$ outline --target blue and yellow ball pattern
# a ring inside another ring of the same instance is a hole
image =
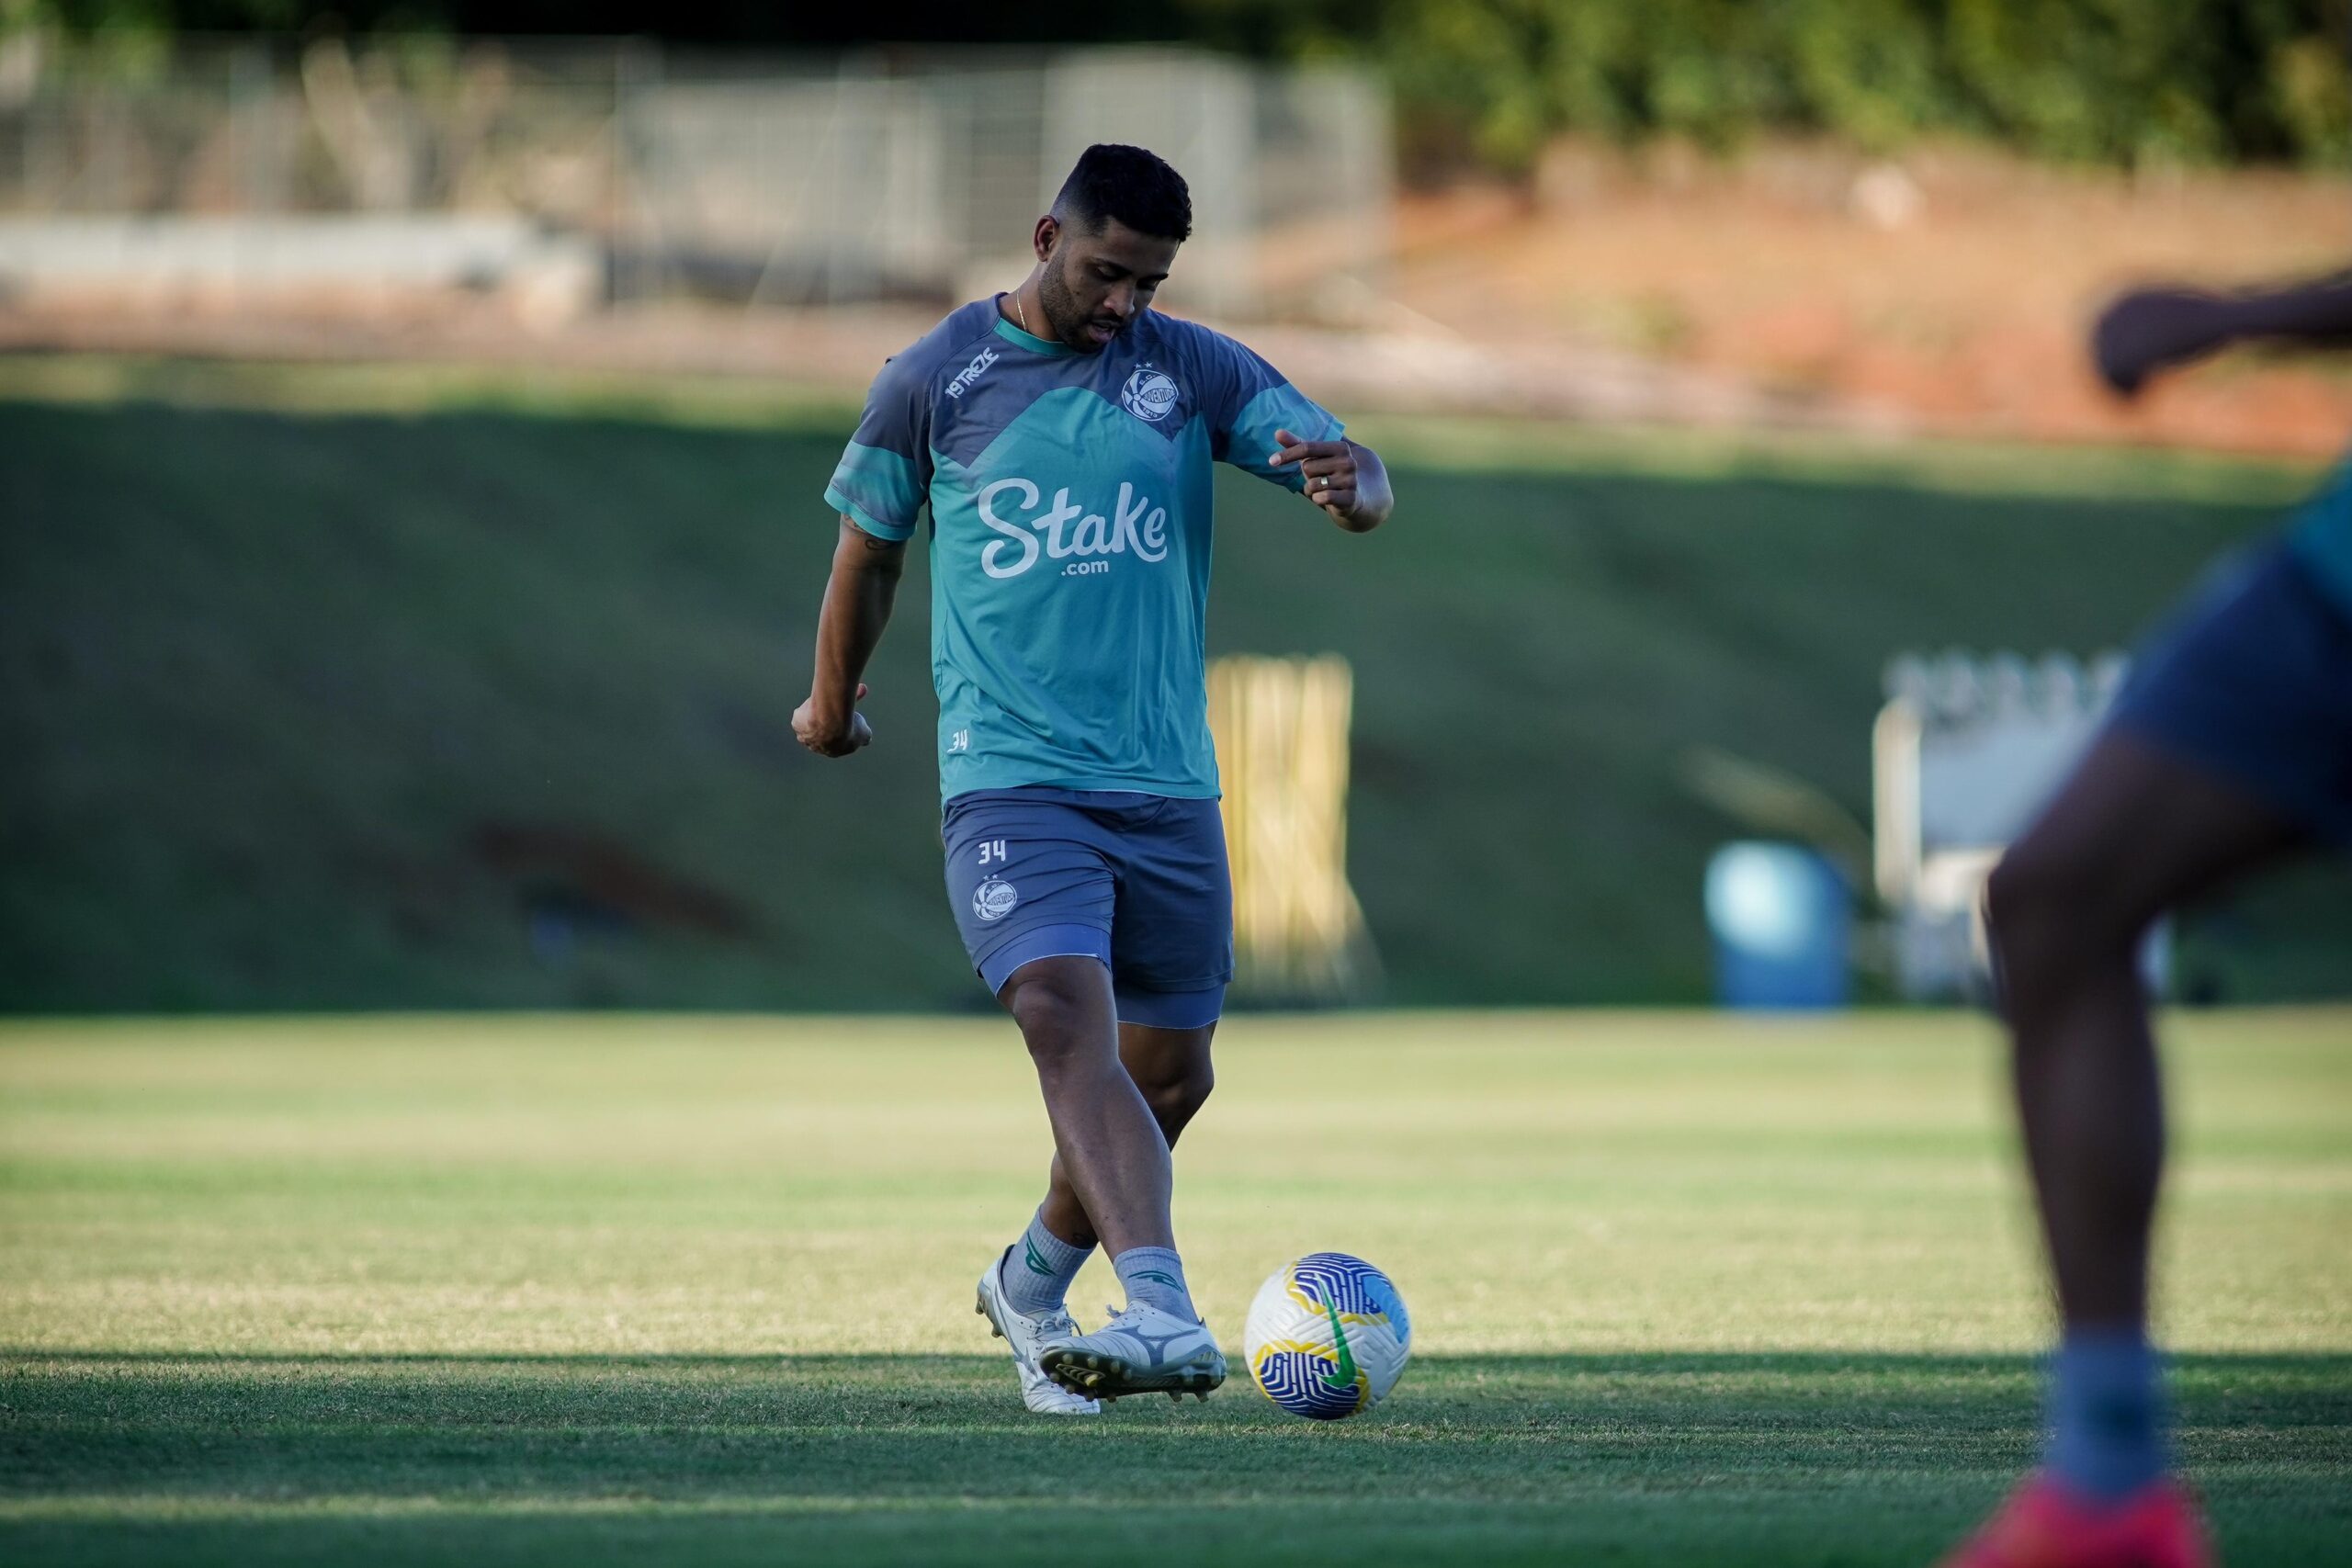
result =
[[[1245,1354],[1253,1380],[1269,1399],[1291,1414],[1316,1420],[1339,1420],[1370,1409],[1393,1389],[1409,1357],[1410,1322],[1402,1298],[1384,1272],[1362,1259],[1344,1253],[1320,1252],[1299,1258],[1270,1276],[1253,1302],[1245,1330]]]

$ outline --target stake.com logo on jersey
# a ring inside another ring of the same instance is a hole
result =
[[[981,551],[980,563],[987,575],[1001,580],[1021,577],[1043,557],[1069,560],[1062,576],[1096,575],[1111,570],[1110,556],[1132,553],[1146,562],[1162,562],[1169,553],[1166,512],[1123,481],[1110,518],[1071,502],[1067,487],[1056,491],[1051,506],[1034,516],[1008,518],[998,511],[1000,498],[1015,492],[1020,513],[1035,512],[1040,504],[1040,487],[1026,479],[1007,478],[981,489],[976,501],[981,522],[1002,537],[989,543]],[[1017,546],[1017,558],[1006,560]]]

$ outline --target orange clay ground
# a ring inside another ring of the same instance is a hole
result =
[[[2339,451],[2352,434],[2352,358],[2242,352],[2162,384],[2135,406],[2109,398],[2086,371],[2083,331],[2101,300],[2120,285],[2154,279],[2245,282],[2352,266],[2352,186],[2342,179],[2274,172],[2143,175],[2046,169],[1966,150],[1927,151],[1883,165],[1838,151],[1787,146],[1757,151],[1731,164],[1666,151],[1638,160],[1564,147],[1544,161],[1532,192],[1462,191],[1405,199],[1390,292],[1409,310],[1468,334],[1629,349],[1772,389],[1897,410],[1905,423],[1941,433],[2070,441],[2142,441],[2315,457]]]

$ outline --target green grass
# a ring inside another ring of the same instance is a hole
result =
[[[1747,1021],[1695,1015],[1402,1014],[1231,1021],[1221,1039],[1220,1090],[1180,1153],[1179,1230],[1203,1307],[1230,1343],[1256,1280],[1296,1251],[1341,1246],[1382,1262],[1415,1308],[1417,1359],[1390,1404],[1339,1427],[1293,1422],[1239,1384],[1204,1405],[1134,1402],[1078,1426],[1026,1417],[968,1304],[971,1277],[1035,1202],[1046,1134],[1010,1027],[994,1021],[571,1018],[0,1025],[0,1560],[28,1562],[995,1562],[1009,1555],[1189,1562],[1922,1563],[2032,1456],[2033,1356],[2047,1329],[1986,1025],[1957,1015]],[[2352,1014],[2322,1011],[2188,1015],[2169,1031],[2180,1135],[2161,1250],[2164,1332],[2179,1354],[2180,1443],[2238,1565],[2340,1561],[2352,1551]],[[1075,1295],[1088,1312],[1116,1291],[1098,1259]]]
[[[430,367],[224,367],[138,361],[0,359],[0,1011],[589,1006],[903,1010],[981,1007],[939,891],[925,566],[917,563],[872,676],[878,747],[846,765],[814,761],[791,739],[834,522],[818,498],[849,426],[840,405],[752,382],[521,378]],[[2096,649],[2124,644],[2219,551],[2267,527],[2304,477],[2279,467],[2159,456],[1579,431],[1498,422],[1367,422],[1364,434],[1395,448],[1401,513],[1367,539],[1338,536],[1295,499],[1232,473],[1222,477],[1212,651],[1345,653],[1357,671],[1350,866],[1396,1003],[1695,1002],[1711,984],[1698,890],[1712,849],[1753,830],[1690,787],[1693,749],[1724,751],[1811,781],[1856,817],[1867,817],[1869,727],[1891,653],[1946,647]],[[640,923],[552,955],[532,945],[526,905],[574,891],[487,863],[471,847],[488,825],[588,834],[741,904],[751,929],[731,939]],[[2334,866],[2303,873],[2191,931],[2184,972],[2235,998],[2344,995],[2352,983],[2352,879]]]

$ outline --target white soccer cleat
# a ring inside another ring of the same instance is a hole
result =
[[[1131,1304],[1093,1335],[1070,1334],[1049,1339],[1039,1348],[1038,1361],[1045,1374],[1069,1391],[1109,1401],[1132,1394],[1167,1393],[1172,1400],[1189,1392],[1203,1400],[1226,1379],[1227,1365],[1206,1325],[1147,1304]]]
[[[1097,1400],[1068,1390],[1046,1375],[1038,1361],[1040,1342],[1076,1336],[1076,1325],[1065,1311],[1028,1317],[1013,1310],[1003,1297],[1001,1273],[1001,1258],[985,1270],[977,1291],[976,1312],[989,1320],[995,1335],[1008,1342],[1026,1406],[1035,1413],[1060,1416],[1099,1415],[1102,1406]]]

